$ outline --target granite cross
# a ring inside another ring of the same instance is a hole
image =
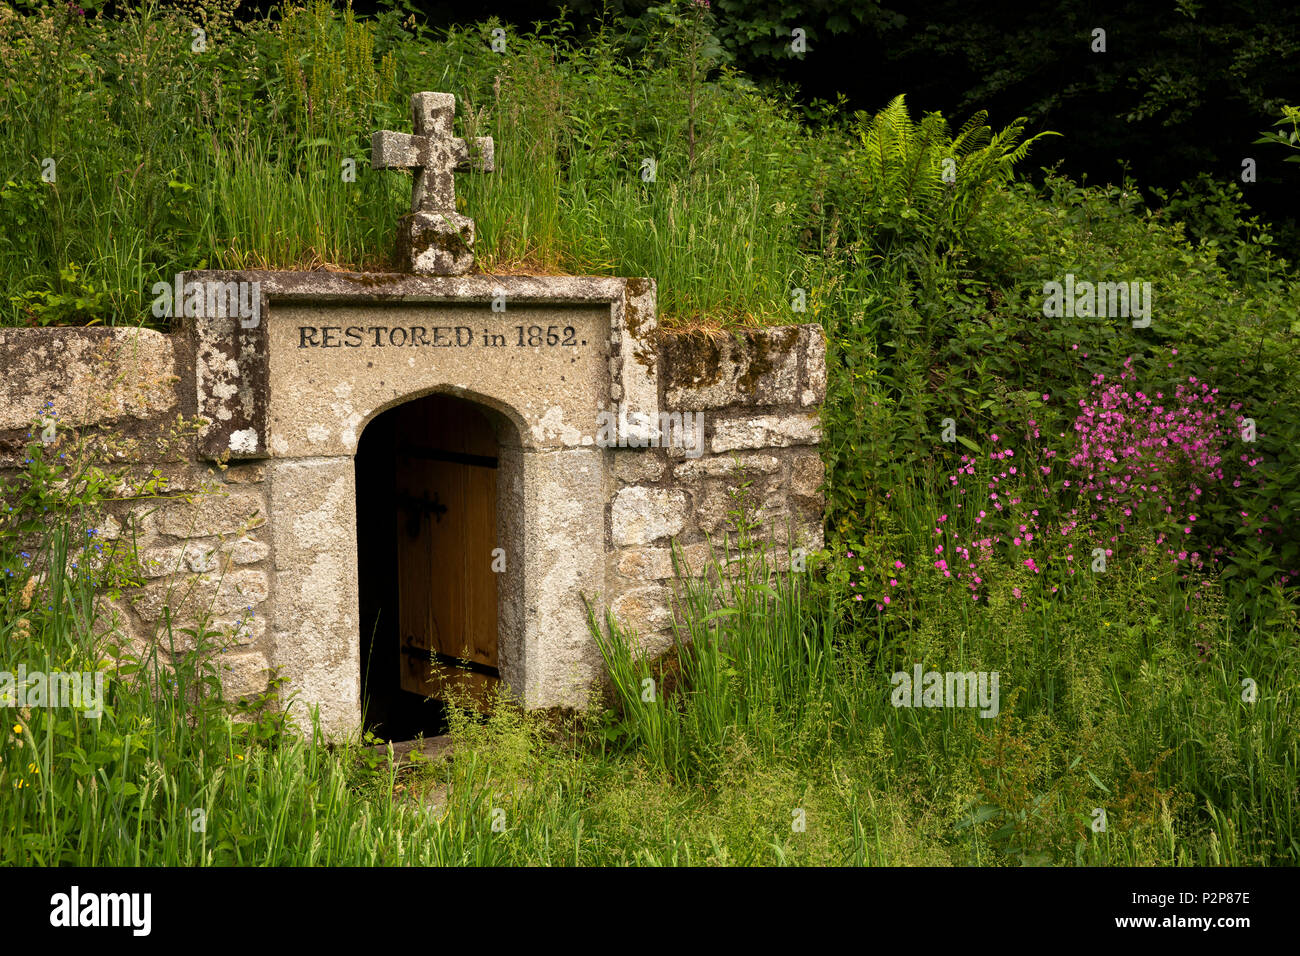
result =
[[[456,211],[454,171],[473,169],[486,172],[494,171],[494,144],[491,137],[479,137],[470,142],[453,136],[454,95],[421,91],[411,96],[414,135],[377,130],[372,137],[372,167],[410,169],[416,172],[410,213],[399,222],[399,253],[413,272],[428,274],[458,274],[470,271],[473,260],[474,222]]]

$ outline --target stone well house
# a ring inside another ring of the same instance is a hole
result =
[[[529,707],[582,707],[604,667],[588,626],[588,603],[601,621],[608,610],[654,652],[669,646],[674,608],[670,545],[675,539],[694,568],[702,565],[709,539],[727,532],[734,488],[746,479],[758,517],[788,547],[820,548],[822,506],[818,419],[825,392],[825,347],[819,325],[794,325],[746,332],[719,339],[665,335],[657,327],[654,282],[644,279],[470,275],[473,222],[448,217],[450,170],[467,162],[464,146],[434,150],[432,129],[451,133],[447,99],[416,95],[417,135],[376,134],[376,166],[411,164],[418,174],[413,212],[398,228],[410,273],[196,272],[175,278],[173,332],[120,328],[0,329],[0,469],[19,463],[33,420],[51,400],[62,428],[119,433],[131,441],[136,463],[165,476],[165,497],[122,504],[101,532],[134,542],[146,582],[104,606],[128,642],[155,640],[165,613],[178,623],[205,617],[228,644],[220,664],[228,694],[255,694],[278,672],[302,707],[317,706],[326,732],[349,735],[362,725],[362,697],[438,696],[453,687],[472,695],[501,682]],[[176,436],[178,415],[198,425]]]

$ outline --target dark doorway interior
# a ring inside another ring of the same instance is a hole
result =
[[[362,685],[365,727],[387,741],[446,733],[446,696],[473,705],[489,696],[499,679],[497,667],[497,575],[491,571],[492,549],[497,546],[496,498],[497,440],[491,424],[472,403],[444,395],[431,395],[377,415],[362,434],[356,456]]]

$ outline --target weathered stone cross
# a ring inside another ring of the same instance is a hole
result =
[[[422,91],[411,96],[414,135],[377,130],[372,137],[372,167],[377,168],[413,169],[416,173],[410,213],[399,220],[398,253],[413,273],[443,275],[464,274],[473,266],[474,221],[457,213],[453,172],[471,169],[487,172],[494,171],[494,145],[492,137],[477,137],[472,144],[453,136],[454,95]]]

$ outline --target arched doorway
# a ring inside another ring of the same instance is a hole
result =
[[[500,682],[500,611],[505,566],[498,485],[502,417],[472,402],[439,393],[408,402],[380,414],[364,429],[356,454],[359,611],[361,626],[361,677],[365,727],[392,741],[445,732],[445,700],[484,706]]]

